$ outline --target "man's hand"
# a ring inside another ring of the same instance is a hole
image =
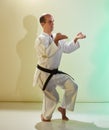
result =
[[[74,39],[75,44],[76,43],[78,39],[82,39],[86,38],[86,35],[82,34],[82,32],[80,32],[80,34],[79,32],[75,38]]]
[[[58,41],[63,39],[67,39],[68,37],[67,36],[60,33],[57,33],[55,38],[54,41],[57,46],[58,46]]]

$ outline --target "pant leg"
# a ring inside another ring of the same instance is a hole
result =
[[[43,98],[43,102],[42,113],[45,119],[51,119],[52,117],[52,115],[56,107],[59,100],[59,96],[55,88],[56,87],[50,86],[54,88],[50,91],[46,89],[44,92]]]
[[[76,83],[73,83],[75,82],[70,79],[66,80],[66,82],[64,83],[64,87],[63,88],[65,92],[64,93],[63,98],[61,106],[62,104],[62,108],[63,107],[71,111],[75,110],[74,109],[75,103],[76,100],[78,87]]]
[[[74,80],[71,79],[68,75],[62,74],[58,74],[54,76],[55,84],[56,84],[61,87],[64,91],[64,93],[61,105],[62,107],[72,111],[74,110],[75,103],[77,94],[78,87],[76,83],[75,84]]]
[[[54,81],[54,80],[51,79],[47,85],[46,89],[44,91],[42,90],[43,94],[43,101],[42,108],[42,112],[44,119],[51,119],[53,113],[59,100],[59,96],[56,90],[56,85]],[[47,78],[43,77],[47,75],[43,75],[47,73],[44,73],[42,74],[40,74],[38,80],[38,84],[41,89],[43,88],[43,86],[45,82],[44,78],[45,79]]]

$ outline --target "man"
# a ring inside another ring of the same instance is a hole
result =
[[[86,37],[86,36],[81,33],[78,33],[74,40],[69,43],[67,43],[66,39],[68,38],[67,36],[60,33],[58,33],[55,35],[52,34],[52,33],[54,26],[54,20],[52,15],[50,14],[42,14],[39,20],[42,27],[43,31],[38,37],[35,44],[35,48],[37,52],[38,61],[36,70],[34,76],[34,80],[33,84],[35,87],[36,83],[39,85],[43,92],[43,104],[41,118],[42,121],[51,121],[52,115],[56,107],[59,100],[59,96],[57,90],[56,92],[56,87],[57,85],[61,87],[65,92],[64,93],[62,102],[60,107],[58,107],[58,111],[60,112],[62,116],[62,120],[68,120],[68,118],[66,115],[66,109],[73,111],[74,109],[75,102],[77,93],[78,86],[77,85],[71,77],[67,74],[58,70],[59,67],[62,54],[63,53],[70,53],[74,51],[80,47],[78,40],[78,39],[82,39]]]

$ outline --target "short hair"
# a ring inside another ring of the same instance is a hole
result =
[[[46,18],[44,17],[49,16],[51,16],[51,14],[47,13],[45,13],[41,15],[39,19],[40,24],[41,23],[45,23],[46,22]]]

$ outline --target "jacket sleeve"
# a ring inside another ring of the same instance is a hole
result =
[[[66,40],[61,40],[60,39],[59,44],[61,47],[63,52],[66,53],[70,53],[76,50],[80,47],[80,45],[78,41],[75,43],[72,41],[68,43]]]

